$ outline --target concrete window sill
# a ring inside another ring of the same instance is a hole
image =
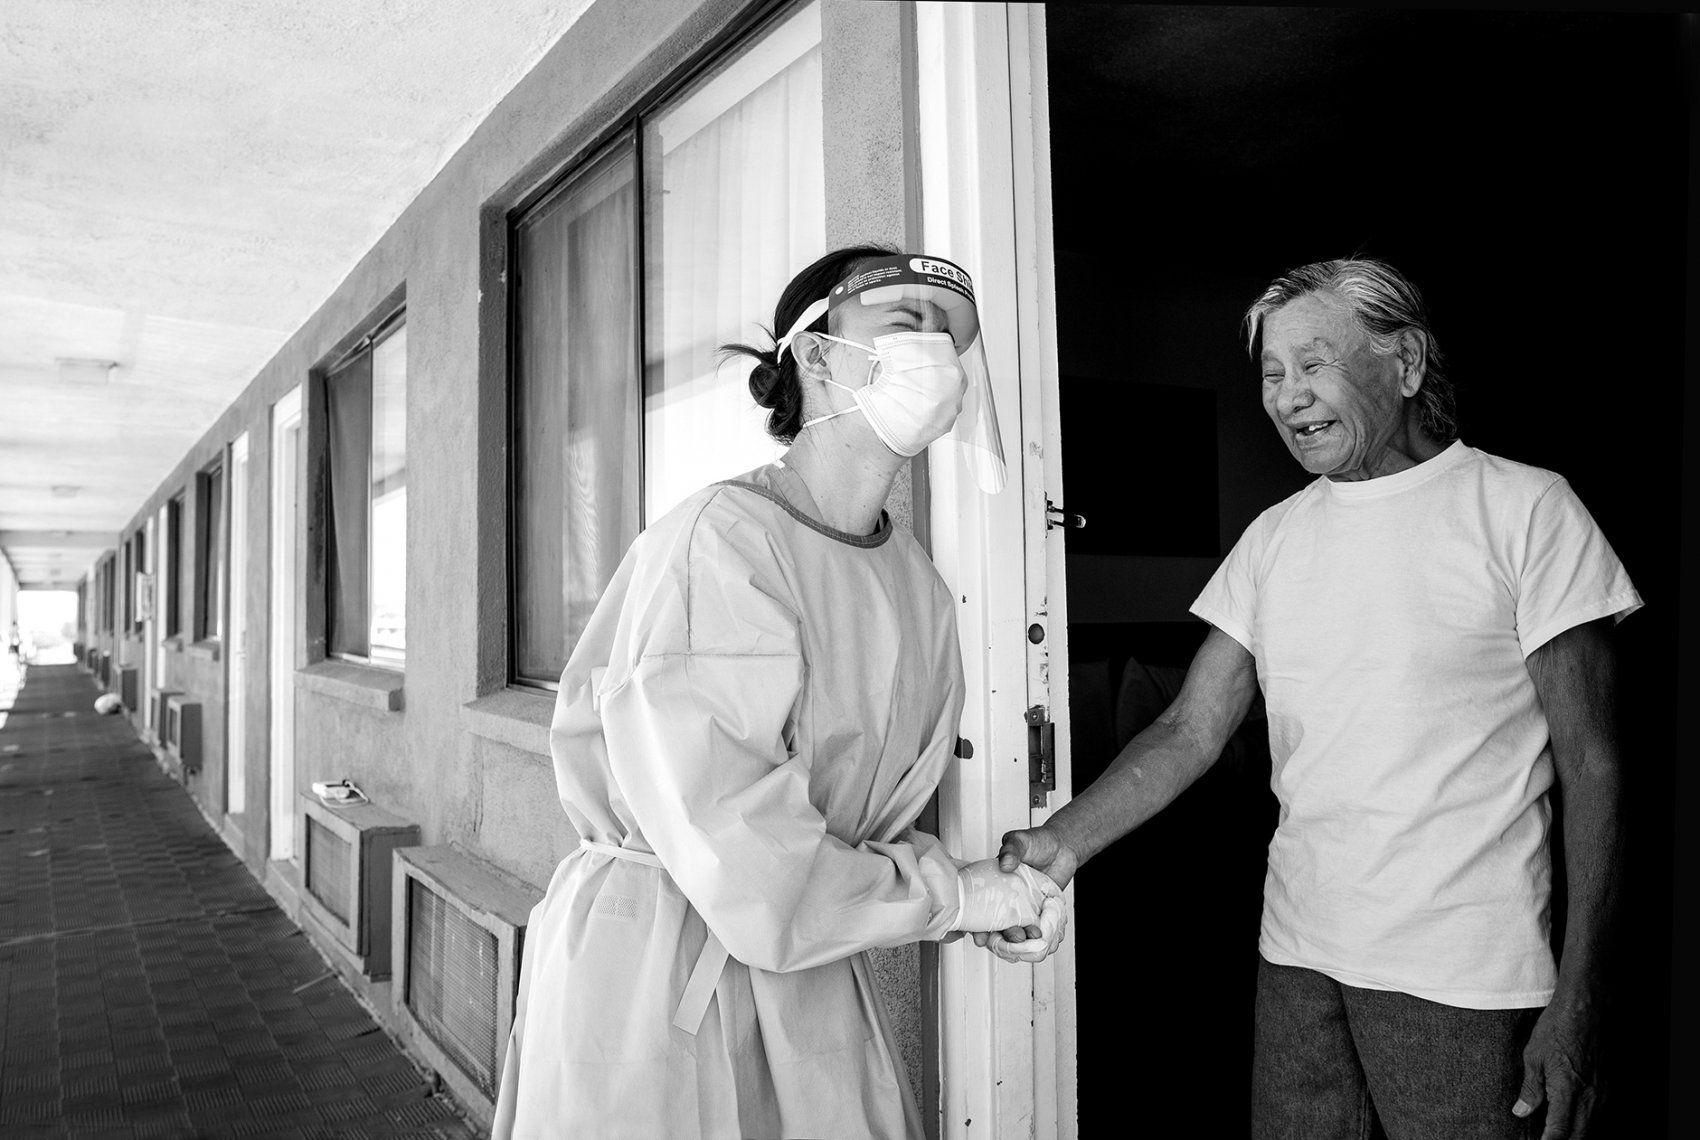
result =
[[[507,689],[477,699],[462,706],[462,720],[467,730],[476,735],[545,757],[550,756],[549,731],[555,707],[554,694],[517,689]]]
[[[214,661],[220,659],[221,646],[219,641],[210,639],[191,643],[184,647],[183,652],[190,657]]]
[[[360,706],[388,712],[400,712],[404,707],[404,674],[398,671],[337,661],[320,661],[298,671],[295,676],[297,688],[317,693]]]

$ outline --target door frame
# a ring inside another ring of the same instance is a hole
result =
[[[150,514],[144,521],[141,529],[144,545],[141,572],[152,580],[152,595],[151,604],[143,623],[139,692],[142,699],[142,734],[144,739],[156,739],[155,713],[153,695],[157,685],[158,656],[159,610],[161,601],[160,580],[154,569],[160,565],[154,514]]]
[[[299,857],[295,849],[295,677],[297,665],[296,635],[300,611],[298,548],[300,544],[299,494],[303,453],[303,405],[300,385],[274,403],[271,425],[269,487],[270,494],[268,632],[268,812],[267,861],[294,861]]]
[[[931,538],[935,563],[957,600],[967,691],[962,730],[975,756],[955,766],[940,789],[940,837],[964,860],[993,856],[1005,831],[1040,823],[1070,797],[1064,530],[1048,525],[1048,509],[1062,497],[1044,25],[1042,5],[916,4],[916,93],[922,248],[962,264],[978,283],[981,323],[1010,476],[1005,492],[989,498],[964,479],[955,457],[942,450],[929,460]],[[1077,1135],[1074,957],[1071,940],[1039,966],[1010,965],[961,939],[939,952],[940,1136],[950,1138],[1025,1136],[1071,1140]],[[1028,764],[1030,708],[1046,711],[1054,728],[1055,790],[1034,796]]]
[[[226,614],[227,653],[226,704],[226,814],[239,815],[245,813],[247,785],[246,747],[247,643],[246,615],[249,544],[248,531],[249,432],[243,431],[231,445],[227,471],[228,517],[226,555],[228,560]]]

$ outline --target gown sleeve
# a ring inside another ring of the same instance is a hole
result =
[[[598,699],[610,768],[644,837],[689,901],[736,960],[767,971],[797,971],[840,959],[866,949],[944,937],[959,912],[956,863],[932,836],[851,846],[832,836],[809,796],[810,755],[789,750],[785,729],[806,677],[797,616],[776,578],[763,534],[749,522],[712,528],[704,519],[683,540],[686,550],[668,559],[669,569],[629,601],[625,662],[612,662]]]

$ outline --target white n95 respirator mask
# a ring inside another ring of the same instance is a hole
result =
[[[907,332],[876,336],[872,347],[825,334],[815,334],[825,339],[868,351],[871,371],[864,385],[854,388],[829,378],[825,382],[852,393],[857,406],[804,422],[803,428],[860,410],[879,439],[899,456],[912,457],[951,431],[960,413],[968,382],[953,339],[949,333]]]
[[[1006,469],[972,281],[963,268],[941,258],[909,253],[868,259],[826,296],[808,305],[776,343],[775,359],[781,359],[797,336],[841,305],[890,306],[924,300],[944,314],[945,332],[904,332],[874,337],[870,346],[819,333],[810,334],[864,350],[871,361],[867,382],[855,389],[830,378],[828,382],[853,393],[857,407],[806,421],[805,428],[856,410],[864,415],[879,439],[898,456],[912,457],[936,442],[953,445],[978,487],[990,494],[1004,489]]]

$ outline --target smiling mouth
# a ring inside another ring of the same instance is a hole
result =
[[[1294,429],[1294,435],[1302,439],[1316,436],[1337,422],[1330,420],[1303,425]]]

